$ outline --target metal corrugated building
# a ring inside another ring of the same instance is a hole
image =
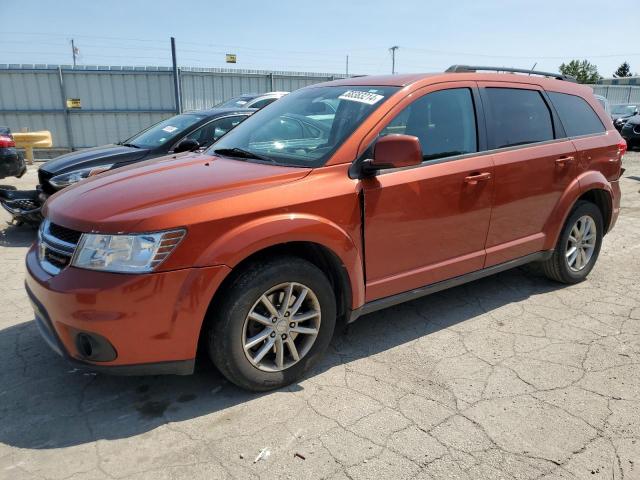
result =
[[[13,131],[30,130],[51,130],[55,148],[84,148],[123,140],[146,127],[175,113],[172,71],[165,67],[63,66],[53,65],[0,65],[0,125],[9,126]],[[182,68],[179,72],[183,110],[193,110],[211,107],[229,98],[244,93],[261,93],[269,91],[291,91],[311,84],[344,77],[337,74],[240,70],[214,68],[208,69]],[[81,109],[67,108],[66,99],[80,99]]]

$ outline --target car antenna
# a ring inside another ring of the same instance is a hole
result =
[[[531,69],[529,73],[529,76],[531,76],[531,74],[534,70],[537,65],[537,62],[535,62]]]

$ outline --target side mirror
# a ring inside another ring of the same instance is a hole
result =
[[[370,172],[382,169],[400,168],[418,165],[423,161],[422,150],[419,139],[414,136],[399,134],[392,134],[381,138],[375,143],[373,158],[365,164],[365,171]]]
[[[200,146],[199,142],[194,139],[186,138],[179,143],[174,149],[174,153],[179,153],[187,151],[192,151],[197,150]]]

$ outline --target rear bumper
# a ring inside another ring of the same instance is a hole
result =
[[[612,213],[607,232],[611,231],[611,230],[615,225],[619,216],[620,211],[621,195],[621,191],[620,186],[618,180],[611,182],[612,194]]]
[[[200,331],[210,300],[229,270],[223,266],[189,269],[140,275],[130,275],[96,272],[69,267],[53,277],[40,267],[33,247],[27,255],[26,289],[33,306],[36,324],[42,336],[51,349],[80,368],[121,375],[174,374],[191,374],[193,370]],[[81,339],[89,339],[94,349],[83,349]]]

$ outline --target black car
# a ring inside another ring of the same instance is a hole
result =
[[[23,156],[16,150],[14,140],[11,131],[8,127],[0,126],[0,179],[7,177],[21,177],[26,171],[26,167]]]
[[[632,104],[623,104],[611,105],[611,115],[615,128],[620,131],[628,119],[640,113],[640,105],[636,104]]]
[[[635,146],[640,146],[640,115],[636,115],[627,119],[621,131],[621,134],[626,141],[629,148],[633,148]]]
[[[256,109],[234,108],[212,108],[214,109],[183,113],[162,121],[119,143],[72,152],[58,157],[45,163],[38,171],[39,184],[34,191],[22,191],[0,190],[0,203],[13,217],[15,223],[36,223],[40,221],[40,209],[46,199],[54,193],[85,178],[102,172],[134,163],[170,154],[206,148],[257,110]]]

